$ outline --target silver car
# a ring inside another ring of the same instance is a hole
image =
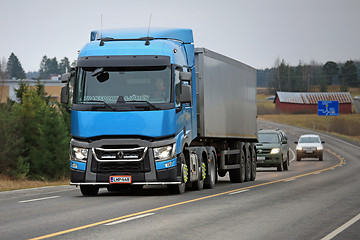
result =
[[[300,136],[299,141],[294,143],[297,144],[296,149],[296,157],[297,161],[301,161],[302,158],[318,158],[320,162],[321,161],[323,160],[323,144],[326,142],[321,141],[319,136],[314,134],[308,134]]]

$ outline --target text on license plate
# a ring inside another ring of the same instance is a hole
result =
[[[265,156],[258,156],[257,159],[258,161],[262,161],[265,160]]]
[[[122,183],[131,183],[132,181],[132,180],[131,176],[110,176],[109,182],[111,183],[109,184]]]

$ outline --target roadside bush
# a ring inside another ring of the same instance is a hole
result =
[[[26,178],[40,180],[58,180],[69,175],[69,165],[68,161],[70,133],[70,115],[58,104],[49,102],[50,97],[46,97],[43,86],[39,84],[36,88],[30,88],[23,83],[17,91],[19,99],[19,103],[2,104],[0,110],[0,134],[1,138],[0,151],[0,174],[18,178]]]

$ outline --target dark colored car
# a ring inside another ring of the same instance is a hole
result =
[[[301,161],[302,158],[318,158],[320,162],[321,161],[323,160],[323,146],[322,144],[326,142],[321,141],[319,136],[314,134],[308,134],[300,136],[299,141],[294,143],[297,144],[296,149],[296,155],[297,161]]]
[[[257,167],[277,167],[278,171],[288,170],[289,164],[289,149],[288,140],[285,132],[281,130],[272,130],[259,130],[258,132],[259,142],[256,146],[257,152]]]

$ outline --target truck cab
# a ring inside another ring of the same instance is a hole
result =
[[[63,91],[65,95],[70,95],[71,103],[71,125],[72,139],[70,145],[71,184],[80,186],[83,195],[96,195],[99,187],[110,187],[116,184],[139,185],[178,185],[182,183],[183,168],[181,160],[177,157],[182,151],[185,145],[190,145],[191,140],[196,137],[196,110],[192,108],[196,104],[195,93],[196,89],[193,84],[194,52],[192,29],[151,29],[151,37],[147,37],[147,30],[143,29],[137,30],[123,30],[95,31],[91,32],[90,42],[83,47],[79,53],[72,81],[65,79],[68,84]],[[65,96],[63,102],[67,102]]]

